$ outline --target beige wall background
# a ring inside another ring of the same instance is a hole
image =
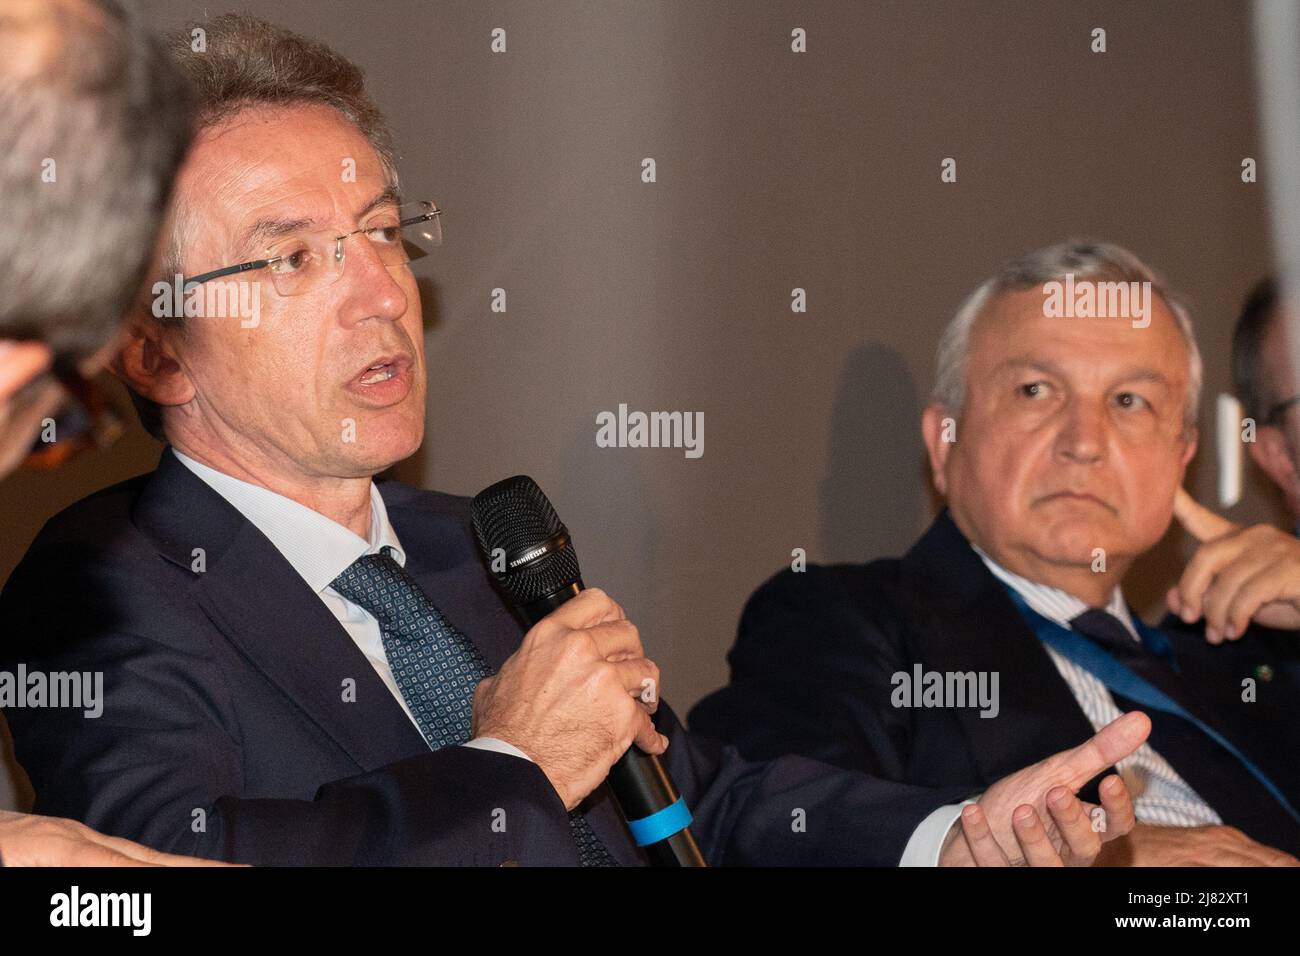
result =
[[[1161,269],[1191,301],[1207,366],[1203,445],[1210,445],[1214,394],[1227,390],[1230,329],[1243,294],[1270,262],[1262,165],[1246,2],[573,2],[277,0],[242,7],[327,42],[361,63],[395,130],[407,194],[434,196],[445,209],[446,244],[427,268],[431,384],[427,436],[420,456],[397,469],[406,480],[465,495],[521,471],[535,476],[573,532],[588,583],[605,587],[627,608],[663,671],[665,694],[681,714],[727,677],[725,659],[745,597],[803,547],[812,561],[858,561],[904,551],[934,515],[918,428],[939,330],[966,293],[1004,258],[1071,235],[1118,240]],[[0,579],[6,577],[46,518],[94,489],[153,468],[160,448],[136,429],[120,446],[49,476],[20,475],[0,485]],[[597,448],[596,414],[628,408],[705,413],[704,455],[691,461],[680,450]],[[1150,612],[1177,572],[1184,540],[1175,532],[1133,574],[1131,594]],[[1230,513],[1239,520],[1281,520],[1281,511],[1251,469],[1245,502]],[[202,0],[153,0],[160,28],[228,8]],[[1218,465],[1202,451],[1190,482],[1203,501],[1212,502]],[[1241,183],[1240,162],[1260,158],[1260,184]],[[808,313],[790,312],[793,288],[807,289]],[[957,183],[939,181],[944,157],[957,159]],[[808,53],[791,53],[791,30],[806,29]],[[492,289],[506,289],[508,313],[490,311]],[[507,53],[491,53],[491,30],[506,29]],[[657,183],[640,182],[644,157],[657,161]],[[1094,27],[1106,29],[1107,52],[1089,51]]]

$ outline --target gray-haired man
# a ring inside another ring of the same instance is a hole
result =
[[[733,741],[750,757],[797,752],[904,782],[963,786],[978,794],[1013,768],[1041,759],[1128,711],[1141,709],[1154,723],[1149,742],[1117,765],[1135,796],[1138,827],[1107,850],[1110,860],[1152,864],[1295,864],[1300,847],[1300,699],[1294,679],[1300,635],[1271,629],[1300,627],[1300,547],[1279,550],[1270,529],[1235,529],[1197,506],[1179,488],[1196,446],[1196,408],[1202,368],[1187,312],[1132,253],[1108,244],[1064,244],[1038,250],[1006,266],[972,293],[941,338],[936,390],[921,422],[934,480],[948,507],[904,558],[781,573],[757,592],[746,608],[731,657],[732,683],[695,707],[691,727]],[[1168,600],[1173,612],[1158,632],[1142,623],[1125,602],[1119,585],[1135,560],[1163,537],[1173,515],[1204,543]],[[903,862],[933,863],[952,852],[959,806],[937,810],[907,846]]]

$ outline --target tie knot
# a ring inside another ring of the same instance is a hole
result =
[[[391,612],[395,597],[409,595],[412,590],[418,592],[403,568],[392,555],[392,548],[386,545],[378,552],[361,556],[347,568],[331,583],[331,587],[344,598],[368,611],[379,620],[384,621],[386,613]]]
[[[1129,652],[1141,649],[1141,645],[1118,618],[1108,611],[1094,608],[1087,610],[1070,621],[1072,629],[1108,649]]]

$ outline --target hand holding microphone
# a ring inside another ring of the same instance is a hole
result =
[[[530,630],[496,677],[481,682],[475,697],[475,734],[508,740],[538,761],[570,810],[607,777],[634,840],[657,866],[702,867],[707,865],[690,831],[691,813],[658,758],[669,742],[655,730],[649,715],[657,709],[659,669],[645,658],[638,634],[619,606],[598,589],[584,590],[577,558],[567,530],[540,488],[528,476],[515,476],[492,485],[473,499],[473,527],[489,567]]]
[[[614,601],[598,589],[587,589],[535,624],[497,674],[481,681],[475,692],[473,735],[500,738],[520,748],[538,764],[570,811],[605,779],[611,766],[634,743],[647,753],[663,753],[669,741],[655,729],[649,715],[658,705],[640,701],[646,679],[658,686],[658,666],[645,657],[637,630]]]

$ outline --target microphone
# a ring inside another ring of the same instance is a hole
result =
[[[492,572],[510,598],[521,618],[531,627],[583,589],[578,561],[568,532],[540,487],[528,476],[515,476],[490,485],[472,500],[472,519],[476,537]],[[655,866],[703,867],[707,865],[689,829],[691,814],[657,755],[646,754],[634,745],[611,768],[608,780],[635,842],[643,848]]]

